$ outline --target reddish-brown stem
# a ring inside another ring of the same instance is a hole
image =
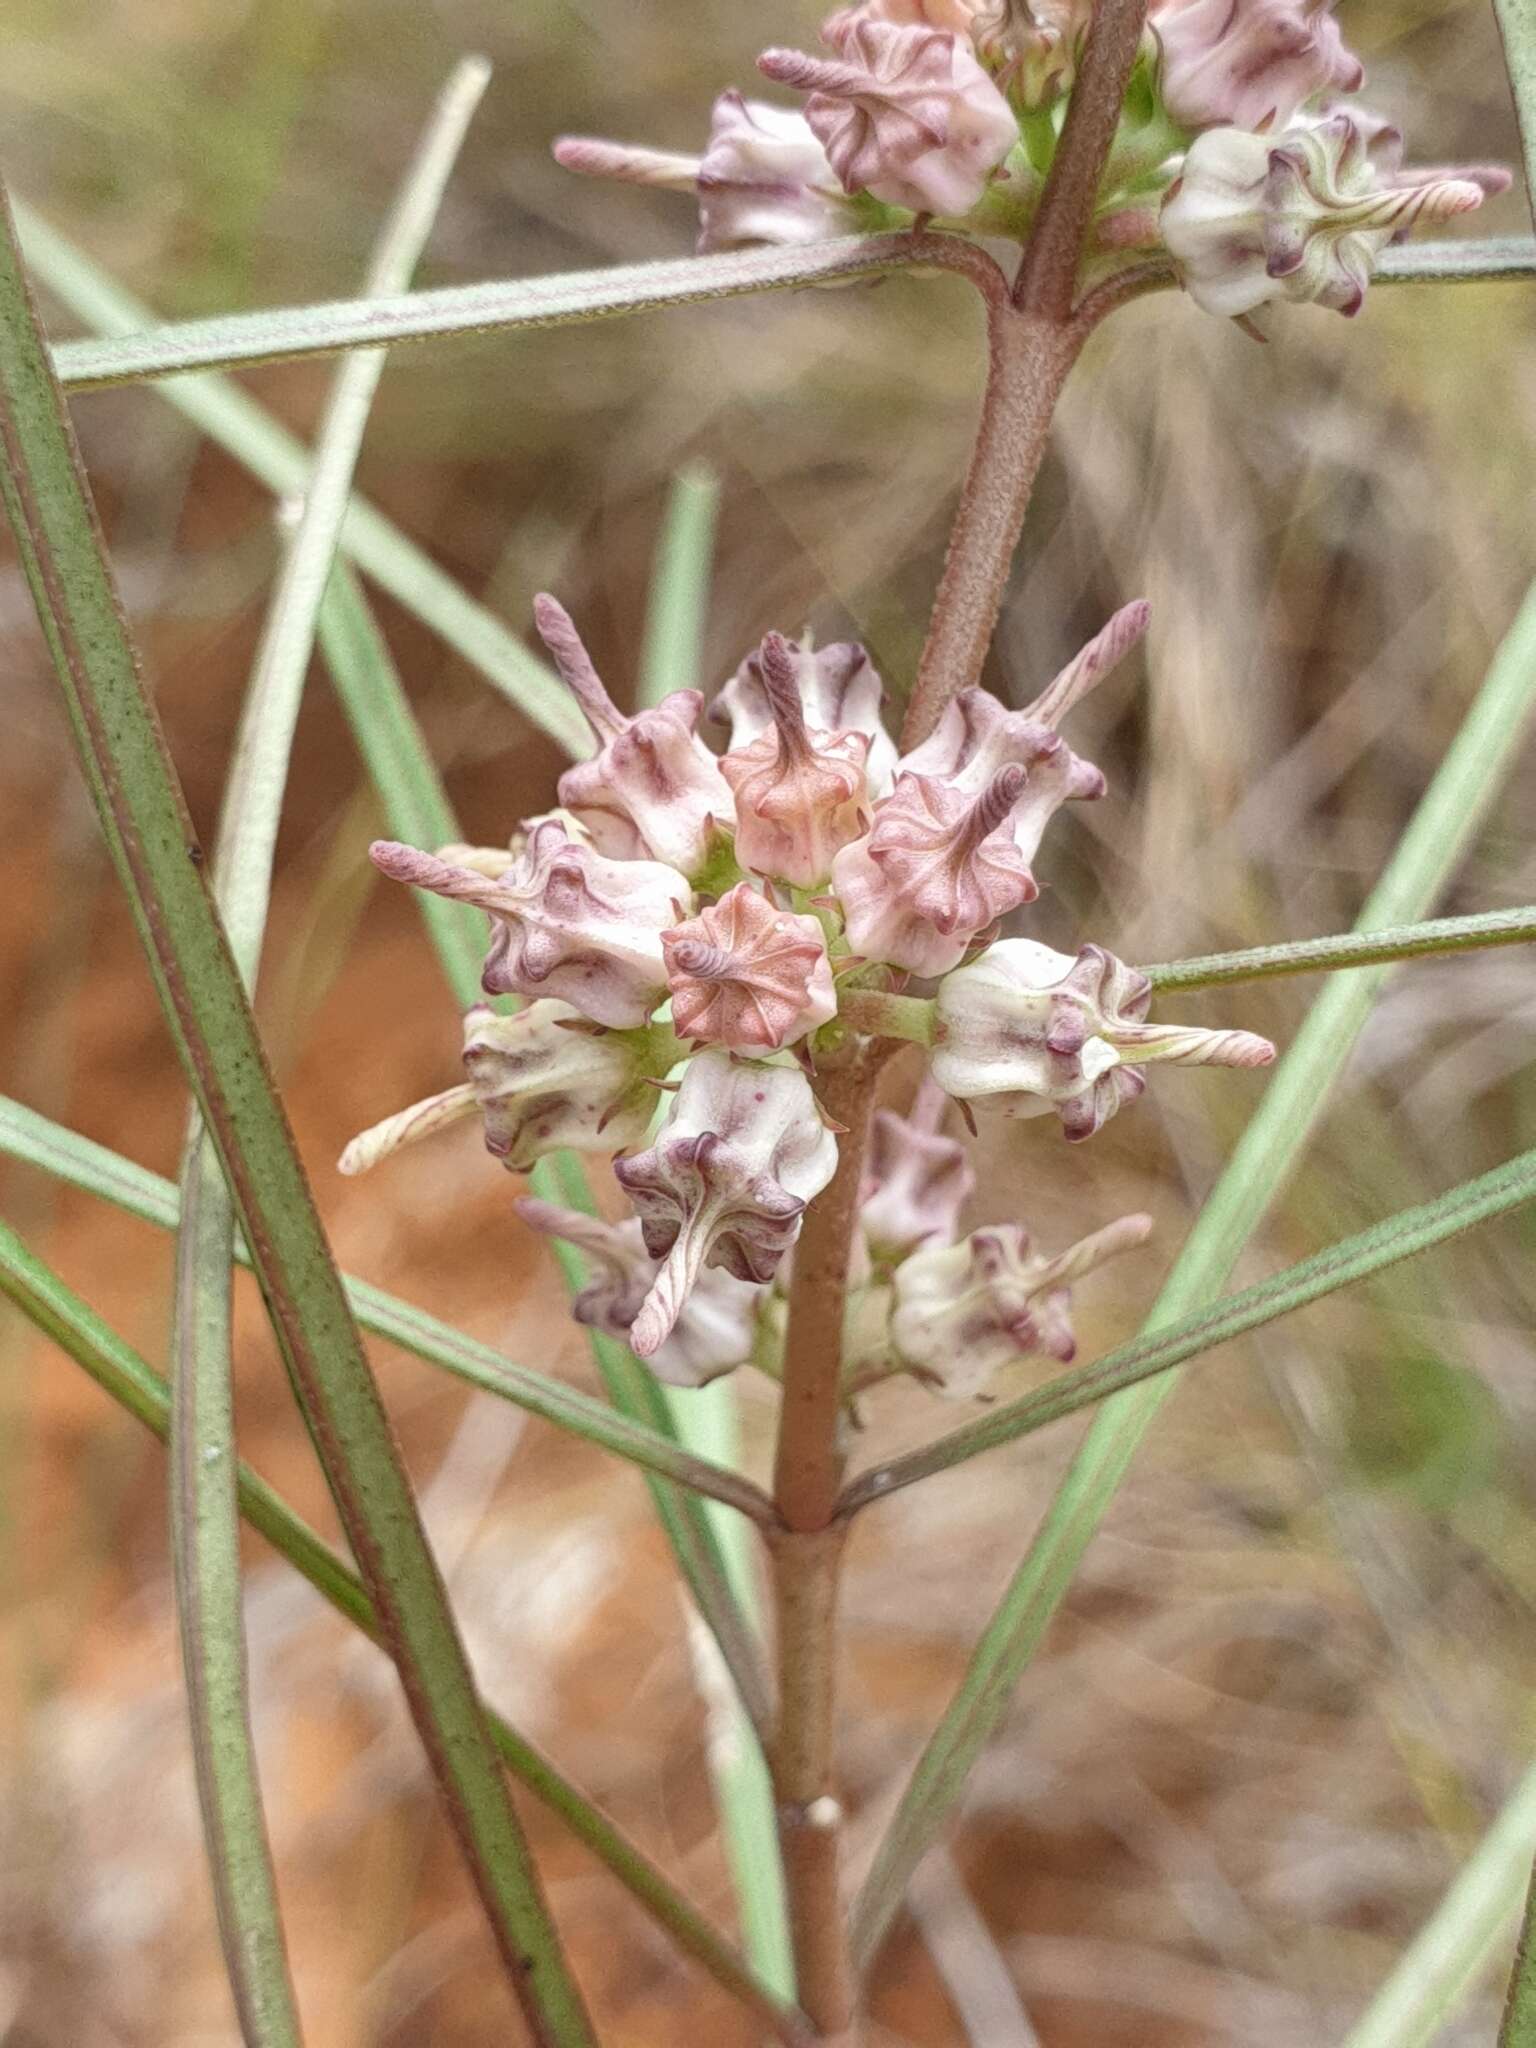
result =
[[[836,1603],[846,1523],[815,1531],[784,1531],[773,1540],[781,1715],[773,1762],[779,1841],[784,1868],[799,2002],[824,2039],[846,2037],[853,2024],[856,1989],[840,1883],[844,1816],[833,1777],[837,1647]]]
[[[1073,88],[1063,128],[1015,286],[1014,298],[1020,308],[1058,325],[1068,320],[1076,297],[1081,256],[1091,225],[1100,181],[1123,108],[1126,88],[1137,53],[1146,16],[1146,0],[1096,0],[1083,60]]]
[[[825,2041],[852,2045],[857,1994],[839,1883],[843,1816],[833,1772],[837,1588],[844,1536],[836,1515],[842,1472],[842,1336],[849,1269],[876,1072],[887,1043],[821,1075],[818,1092],[831,1119],[845,1127],[836,1176],[807,1214],[795,1253],[773,1494],[782,1527],[770,1533],[776,1597],[780,1708],[772,1761],[800,2003]],[[1100,0],[1040,216],[1013,295],[990,258],[963,260],[950,245],[936,259],[969,272],[987,303],[989,366],[980,424],[902,737],[908,750],[929,734],[950,698],[980,676],[1061,386],[1093,324],[1121,298],[1106,284],[1074,311],[1082,250],[1145,14],[1145,0]]]
[[[832,1520],[842,1481],[841,1410],[842,1333],[848,1271],[879,1052],[872,1048],[852,1064],[823,1071],[817,1089],[829,1118],[844,1127],[836,1176],[810,1209],[797,1247],[783,1365],[783,1389],[773,1495],[784,1529],[770,1538],[774,1572],[780,1700],[772,1763],[799,2001],[825,2039],[838,2040],[852,2025],[855,1988],[839,1881],[843,1816],[835,1785],[833,1732],[836,1660],[835,1600],[844,1531]]]
[[[980,679],[1056,403],[1082,338],[1075,326],[994,302],[989,305],[989,377],[977,437],[956,513],[946,560],[901,737],[904,751],[914,747],[932,731],[947,702]]]

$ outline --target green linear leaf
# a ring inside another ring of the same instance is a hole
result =
[[[729,1680],[703,1631],[695,1632],[695,1661],[705,1702],[707,1756],[747,1954],[764,1981],[787,1997],[794,1994],[795,1972],[773,1785],[759,1730]],[[719,486],[712,472],[693,466],[675,476],[651,574],[638,695],[644,705],[699,682],[710,589]],[[738,1396],[732,1377],[698,1390],[669,1391],[664,1398],[682,1444],[733,1468],[740,1460]],[[751,1534],[739,1520],[707,1506],[705,1512],[734,1603],[757,1640],[761,1634],[761,1556]]]
[[[1503,43],[1505,60],[1514,99],[1526,174],[1528,204],[1536,211],[1536,0],[1494,0],[1494,10]]]
[[[959,1801],[969,1769],[984,1748],[1069,1586],[1147,1430],[1179,1381],[1169,1372],[1111,1397],[1099,1409],[1002,1601],[979,1642],[960,1687],[915,1767],[855,1908],[855,1947],[862,1962],[870,1960],[900,1901],[908,1876]],[[1150,1336],[1214,1300],[1243,1249],[1302,1154],[1391,968],[1380,965],[1347,970],[1329,978],[1203,1208],[1144,1328]],[[1360,916],[1359,930],[1377,930],[1420,920],[1460,864],[1495,797],[1536,712],[1536,590],[1533,585],[1495,656],[1486,679]]]
[[[235,1213],[214,1146],[194,1109],[182,1173],[182,1216],[177,1245],[169,1470],[173,1574],[199,1796],[227,1972],[249,2048],[296,2048],[300,2034],[287,1971],[249,1718],[235,1459],[231,1268]],[[250,679],[221,814],[212,887],[236,964],[248,988],[255,985],[267,919],[278,825],[318,613],[384,356],[376,352],[344,359],[333,379],[297,524],[286,544]],[[372,294],[395,293],[408,287],[474,111],[490,78],[489,66],[476,57],[459,63],[437,102],[378,241],[365,283]]]
[[[234,1455],[235,1439],[228,1276],[229,1211],[215,1153],[194,1133],[185,1155],[192,1192],[179,1245],[172,1355],[170,1526],[176,1604],[202,1824],[225,1967],[243,2040],[251,2048],[298,2048],[302,2033],[290,1975],[249,1716],[248,1653],[244,1622]],[[218,1193],[212,1203],[199,1202],[197,1160],[206,1153]]]
[[[1505,236],[1403,244],[1383,251],[1377,261],[1376,282],[1408,284],[1471,281],[1520,281],[1536,275],[1536,241],[1529,237]]]
[[[384,515],[355,495],[342,530],[342,546],[358,567],[431,628],[575,759],[590,751],[590,735],[579,710],[545,664]],[[302,492],[310,467],[310,451],[230,379],[196,374],[155,387],[160,395],[279,496]],[[15,205],[29,266],[79,319],[108,336],[131,334],[153,324],[154,315],[26,207]]]
[[[1445,1241],[1536,1198],[1536,1151],[1531,1151],[1418,1207],[1403,1211],[1209,1307],[1186,1316],[1055,1379],[904,1456],[861,1473],[850,1483],[841,1508],[846,1514],[940,1471],[947,1470],[1164,1372],[1222,1344]]]
[[[1536,1766],[1531,1766],[1425,1924],[1403,1955],[1343,2044],[1343,2048],[1429,2048],[1487,1964],[1495,1943],[1517,1914],[1532,1853],[1536,1848]],[[1521,2037],[1505,2035],[1505,2048],[1525,2048]]]
[[[732,1947],[636,1846],[564,1777],[548,1759],[489,1708],[487,1718],[498,1753],[512,1774],[586,1845],[662,1928],[729,1992],[748,2005],[789,2048],[809,2048],[803,2019],[748,1971]],[[169,1431],[170,1391],[161,1376],[0,1222],[0,1292],[95,1380],[110,1397],[164,1442]],[[237,1469],[241,1514],[336,1610],[384,1648],[386,1638],[361,1580],[267,1484],[241,1461]],[[175,1195],[170,1183],[129,1167],[124,1182],[142,1177]]]
[[[868,275],[921,264],[944,264],[953,237],[890,234],[840,238],[808,246],[744,250],[529,279],[496,280],[404,294],[383,302],[359,299],[220,316],[108,339],[62,342],[54,356],[61,383],[71,390],[86,390],[145,379],[246,366],[316,354],[512,329],[534,329]]]
[[[495,280],[400,295],[385,304],[358,299],[223,315],[103,339],[62,342],[55,353],[60,382],[74,390],[253,365],[356,348],[568,324],[847,279],[905,268],[945,266],[953,236],[896,234],[839,238],[807,246],[743,250],[528,279]],[[1388,283],[1520,278],[1536,274],[1536,243],[1520,237],[1431,244],[1384,252],[1377,274]]]
[[[386,645],[355,583],[343,575],[334,578],[326,603],[328,657],[348,665],[337,685],[395,836],[408,837],[407,826],[427,825],[426,844],[462,836]],[[756,1727],[766,1727],[771,1703],[759,1642],[734,1600],[715,1532],[700,1503],[662,1477],[648,1479],[655,1507],[695,1603],[716,1640]],[[625,1347],[601,1332],[589,1331],[589,1346],[613,1408],[645,1431],[645,1442],[676,1437],[674,1422],[658,1383]],[[428,931],[451,989],[462,1006],[478,1000],[484,936],[473,942],[465,925],[428,916]],[[582,1163],[569,1153],[539,1160],[530,1178],[536,1195],[592,1214],[593,1198]],[[586,1264],[576,1249],[556,1240],[553,1254],[572,1293],[588,1283]],[[766,1503],[760,1492],[737,1479],[738,1504],[760,1517]]]
[[[651,580],[639,671],[638,698],[641,705],[653,705],[675,690],[698,687],[702,680],[702,655],[720,490],[717,475],[701,464],[680,469],[673,481]]]
[[[8,203],[0,236],[0,428],[5,448],[4,497],[81,763],[183,1063],[231,1187],[280,1345],[303,1398],[352,1545],[395,1658],[419,1734],[534,2038],[552,2048],[586,2048],[592,2033],[542,1901],[427,1539],[275,1089],[245,992],[210,898],[182,794],[138,668],[64,408],[30,300]]]
[[[618,1456],[760,1520],[772,1512],[766,1496],[742,1475],[690,1454],[671,1437],[657,1433],[566,1384],[511,1361],[430,1314],[362,1280],[342,1276],[351,1307],[363,1326],[432,1364]],[[175,1230],[181,1210],[175,1184],[8,1098],[0,1097],[0,1153],[26,1162],[160,1228]],[[235,1246],[236,1259],[248,1268],[253,1262],[242,1239]]]
[[[1376,931],[1359,931],[1153,965],[1143,969],[1156,989],[1174,991],[1295,974],[1385,963],[1428,954],[1449,953],[1536,941],[1536,905],[1427,921]]]

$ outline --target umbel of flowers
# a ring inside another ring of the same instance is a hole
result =
[[[1324,0],[1154,0],[1099,194],[1085,283],[1162,253],[1194,300],[1208,311],[1247,320],[1270,300],[1311,301],[1351,315],[1358,311],[1381,250],[1421,223],[1449,220],[1509,183],[1501,168],[1405,170],[1400,133],[1355,96],[1366,79]],[[726,91],[716,100],[704,153],[692,157],[575,136],[556,143],[557,159],[577,172],[693,192],[699,202],[701,251],[796,243],[930,222],[945,230],[1027,241],[1065,117],[1092,13],[1091,0],[861,0],[826,19],[818,52],[768,48],[758,60],[762,75],[798,98],[781,104]]]
[[[1071,1357],[1069,1282],[1146,1235],[1147,1218],[1124,1218],[1076,1245],[1040,1254],[1015,1222],[962,1232],[973,1179],[961,1142],[939,1128],[945,1101],[1010,1118],[1055,1113],[1068,1139],[1083,1140],[1140,1094],[1152,1064],[1260,1066],[1274,1049],[1254,1035],[1149,1023],[1147,979],[1093,944],[1071,957],[997,928],[1039,892],[1033,866],[1056,811],[1104,794],[1103,774],[1074,751],[1059,727],[1145,633],[1147,605],[1126,605],[1034,702],[1014,711],[978,688],[960,693],[923,744],[899,757],[881,722],[882,684],[862,648],[766,638],[714,699],[728,744],[716,755],[698,734],[704,698],[690,689],[630,716],[617,709],[564,610],[544,597],[535,614],[547,646],[592,727],[595,753],[560,778],[560,810],[520,827],[508,852],[377,843],[371,858],[387,876],[483,910],[489,921],[485,992],[523,1000],[510,1014],[478,1005],[464,1017],[464,1081],[362,1133],[341,1159],[352,1174],[462,1118],[480,1117],[488,1150],[518,1174],[557,1148],[609,1154],[632,1217],[616,1224],[523,1199],[524,1221],[579,1246],[595,1269],[575,1316],[627,1341],[663,1378],[693,1386],[749,1361],[775,1371],[786,1273],[806,1208],[834,1177],[840,1135],[818,1106],[818,1071],[917,994],[931,1075],[910,1122],[883,1111],[875,1119],[850,1322],[849,1393],[890,1372],[909,1372],[944,1394],[973,1397],[1011,1360]]]

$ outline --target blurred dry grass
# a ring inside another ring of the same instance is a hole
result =
[[[885,1956],[878,2040],[928,2048],[974,2038],[1024,2048],[1012,1978],[1043,2048],[1287,2048],[1334,2039],[1427,1910],[1531,1749],[1534,1227],[1520,1218],[1198,1370],[1156,1436],[970,1799],[965,1828]],[[1135,307],[1101,336],[1065,404],[994,663],[998,689],[1027,694],[1115,603],[1144,590],[1157,607],[1146,663],[1088,708],[1081,744],[1111,772],[1111,798],[1057,827],[1034,931],[1151,958],[1346,926],[1450,734],[1534,567],[1536,354],[1530,296],[1507,286],[1377,293],[1360,323],[1297,314],[1264,351],[1172,300]],[[691,232],[681,205],[564,180],[544,155],[552,131],[582,127],[684,146],[762,40],[810,35],[818,9],[624,0],[104,0],[15,0],[0,96],[15,187],[168,315],[347,293],[419,118],[455,54],[484,48],[498,73],[434,241],[429,282],[538,271],[675,251]],[[897,691],[913,662],[978,392],[977,315],[954,283],[911,280],[399,356],[387,373],[362,468],[366,489],[517,625],[537,587],[557,587],[615,680],[631,666],[666,476],[698,456],[725,482],[709,680],[770,625],[862,631]],[[161,1457],[61,1360],[10,1320],[1,1327],[0,2041],[10,2048],[209,2048],[235,2039],[206,1905],[171,1620]],[[379,1348],[379,1362],[492,1695],[723,1912],[679,1602],[637,1481]],[[374,1183],[341,1184],[329,1164],[354,1127],[442,1079],[457,1038],[408,903],[372,895],[360,854],[377,821],[339,715],[318,674],[300,738],[262,1006],[343,1260],[543,1366],[586,1375],[544,1259],[511,1227],[505,1185],[468,1139],[407,1156]],[[476,2047],[506,2038],[502,1996],[382,1665],[256,1549],[249,1577],[259,1737],[311,2048]],[[0,910],[6,1089],[164,1171],[174,1167],[184,1097],[56,718],[24,589],[10,562],[0,572],[10,877]],[[1290,1257],[1536,1141],[1531,962],[1517,951],[1404,971],[1369,1031],[1322,1137],[1251,1266]],[[78,424],[195,813],[210,825],[273,556],[269,504],[149,392],[83,399]],[[847,1769],[866,1849],[1070,1448],[1056,1432],[880,1510],[853,1563]],[[1029,1127],[987,1150],[987,1214],[1026,1213],[1049,1242],[1129,1205],[1155,1211],[1159,1237],[1082,1308],[1089,1345],[1130,1332],[1255,1093],[1247,1078],[1177,1076],[1080,1154]],[[1345,0],[1346,25],[1421,157],[1512,155],[1512,128],[1487,9]],[[748,2040],[578,1852],[538,1821],[556,1909],[616,2043]],[[476,837],[545,802],[557,761],[454,657],[385,607],[412,694]],[[143,1228],[5,1167],[6,1212],[136,1343],[163,1358],[170,1250]],[[242,1429],[253,1458],[316,1518],[327,1508],[252,1297],[241,1320]],[[1529,757],[1446,908],[1469,910],[1536,896]],[[1230,1021],[1288,1037],[1310,989],[1275,983],[1222,999]],[[309,365],[251,378],[276,412],[307,429],[326,373]],[[936,1424],[924,1398],[897,1392],[869,1405],[875,1442],[913,1441]],[[1486,1999],[1444,2041],[1489,2039]],[[1519,226],[1513,198],[1480,224]]]

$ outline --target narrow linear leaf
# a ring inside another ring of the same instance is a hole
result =
[[[1396,961],[1429,954],[1450,953],[1536,941],[1536,905],[1428,921],[1377,931],[1359,931],[1153,965],[1143,969],[1156,988],[1171,991]]]
[[[1536,1870],[1532,1870],[1527,1887],[1525,1907],[1501,2025],[1499,2048],[1536,2048]],[[1522,1863],[1521,1878],[1527,1875]]]
[[[795,1992],[795,1971],[772,1781],[763,1745],[764,1718],[754,1724],[710,1640],[698,1629],[693,1648],[706,1708],[707,1757],[747,1955],[765,1981],[787,1997]],[[693,466],[675,476],[652,568],[638,693],[641,704],[654,704],[675,690],[698,685],[708,610],[719,487],[713,473]],[[704,1389],[669,1392],[664,1398],[682,1444],[729,1467],[740,1463],[740,1434],[736,1386],[729,1375]],[[761,1640],[761,1553],[741,1521],[708,1507],[704,1511],[735,1606],[756,1642]]]
[[[497,1751],[511,1773],[589,1849],[666,1932],[732,1995],[757,2012],[776,2037],[794,2048],[808,2048],[803,2017],[750,1973],[732,1947],[654,1864],[537,1749],[490,1708],[486,1716]],[[0,1293],[80,1366],[113,1400],[164,1442],[170,1427],[170,1391],[160,1375],[0,1222]],[[242,1462],[236,1468],[241,1515],[314,1586],[330,1605],[384,1648],[387,1641],[362,1581],[267,1483]]]
[[[591,750],[585,720],[544,663],[383,514],[360,497],[354,495],[342,531],[342,547],[359,568],[432,629],[575,759]],[[167,401],[274,492],[287,497],[302,491],[310,470],[310,451],[235,383],[213,375],[193,375],[153,387]],[[27,208],[16,205],[25,252],[33,271],[80,320],[105,335],[131,334],[153,324],[154,314]]]
[[[1342,2048],[1430,2048],[1487,1965],[1494,1947],[1519,1910],[1524,1882],[1536,1841],[1536,1765],[1528,1769],[1500,1813],[1346,2039]],[[1504,2034],[1504,2048],[1523,2047],[1529,2036]]]
[[[1446,241],[1410,242],[1381,252],[1375,275],[1377,282],[1410,284],[1473,281],[1518,281],[1536,275],[1536,241],[1529,237],[1505,236]]]
[[[235,1213],[214,1146],[194,1109],[182,1175],[184,1227],[178,1231],[173,1339],[173,1398],[169,1455],[173,1574],[201,1812],[227,1972],[248,2048],[286,2048],[298,2039],[249,1720],[235,1463],[231,1267]],[[344,360],[323,413],[302,511],[286,545],[246,696],[215,850],[213,888],[239,972],[249,989],[255,984],[268,912],[277,832],[318,609],[384,358],[376,353]],[[366,282],[370,292],[394,293],[408,286],[490,68],[481,59],[460,63],[440,98],[379,239]]]
[[[708,1719],[708,1753],[746,1953],[762,1980],[785,1998],[794,1995],[795,1975],[771,1778],[761,1742],[733,1687],[710,1683],[706,1661],[704,1690]],[[695,1452],[734,1465],[740,1449],[737,1396],[729,1377],[703,1388],[673,1392],[669,1398],[682,1442]],[[736,1601],[749,1622],[756,1626],[761,1602],[758,1553],[744,1524],[708,1508]],[[714,1659],[714,1645],[700,1634],[700,1660]]]
[[[283,1942],[249,1716],[235,1465],[231,1271],[235,1211],[214,1148],[194,1110],[182,1178],[184,1227],[178,1231],[169,1458],[173,1574],[202,1820],[228,1977],[248,2048],[289,2048],[299,2037]],[[214,863],[214,893],[241,976],[253,988],[266,926],[277,832],[317,613],[384,358],[376,353],[344,360],[323,413],[303,508],[284,553],[252,673],[225,795]],[[382,233],[366,282],[371,292],[396,292],[408,286],[468,126],[489,78],[489,66],[477,58],[460,63],[441,96]]]
[[[1494,0],[1494,10],[1503,43],[1505,62],[1510,81],[1522,147],[1529,205],[1536,213],[1536,0]]]
[[[461,832],[382,636],[353,580],[342,573],[333,578],[324,613],[327,658],[345,668],[337,686],[395,836],[433,845],[461,838]],[[734,1599],[716,1535],[699,1502],[670,1483],[654,1457],[649,1457],[651,1497],[690,1592],[721,1651],[755,1726],[766,1727],[770,1701],[760,1644]],[[644,1432],[643,1443],[677,1439],[674,1422],[658,1383],[621,1343],[591,1330],[588,1343],[613,1408]],[[480,999],[484,923],[475,915],[478,939],[465,923],[427,916],[427,928],[450,988],[461,1007]],[[530,1179],[541,1198],[593,1213],[593,1198],[582,1163],[563,1152],[538,1162]],[[588,1283],[586,1264],[576,1249],[556,1240],[554,1253],[565,1282],[573,1294]],[[739,1480],[735,1503],[760,1519],[768,1506],[760,1491]],[[703,1476],[695,1460],[688,1484]]]
[[[8,203],[0,211],[0,436],[4,440],[6,508],[54,667],[79,759],[155,977],[163,1009],[236,1202],[276,1334],[304,1404],[354,1551],[397,1665],[416,1726],[534,2039],[557,2048],[582,2048],[594,2038],[541,1900],[444,1590],[270,1074],[245,991],[208,892],[185,803],[140,674],[64,408],[29,296]]]
[[[719,481],[710,469],[697,465],[682,469],[674,478],[651,578],[639,674],[638,695],[641,705],[653,705],[674,691],[702,685],[701,665],[719,497]]]
[[[242,2040],[251,2048],[298,2048],[302,2034],[290,1976],[249,1716],[248,1654],[243,1615],[231,1354],[228,1203],[213,1152],[194,1132],[187,1147],[189,1194],[179,1241],[172,1356],[170,1527],[174,1584],[200,1808],[222,1950]],[[214,1179],[205,1181],[196,1164],[206,1152]],[[214,1197],[200,1202],[200,1188]]]
[[[59,344],[55,358],[61,384],[77,391],[213,369],[224,370],[316,354],[505,330],[533,329],[858,277],[915,266],[964,267],[965,246],[957,236],[888,234],[839,238],[807,246],[760,248],[528,279],[498,280],[403,294],[385,301],[358,299],[229,315],[160,327],[144,333]]]
[[[418,1357],[624,1459],[762,1521],[773,1513],[766,1495],[744,1476],[688,1452],[672,1436],[659,1434],[557,1380],[510,1361],[499,1352],[366,1281],[343,1276],[349,1302],[362,1325]],[[23,1161],[160,1228],[175,1230],[182,1210],[175,1184],[8,1098],[0,1097],[0,1154]],[[243,1240],[237,1240],[234,1257],[248,1268],[253,1262]]]
[[[853,1943],[861,1963],[868,1963],[899,1905],[908,1877],[959,1803],[969,1770],[987,1743],[1060,1603],[1142,1439],[1179,1380],[1167,1372],[1104,1402],[1052,1500],[1037,1534],[979,1642],[962,1683],[917,1763],[855,1906]],[[1145,1326],[1149,1337],[1212,1301],[1303,1152],[1391,969],[1386,964],[1351,969],[1333,976],[1319,995],[1204,1206]],[[1456,871],[1502,785],[1536,711],[1536,592],[1533,585],[1494,658],[1489,673],[1360,916],[1358,929],[1369,932],[1421,920]]]
[[[1490,1219],[1536,1199],[1536,1151],[1531,1151],[1425,1204],[1400,1213],[1207,1308],[1188,1315],[985,1414],[916,1451],[857,1475],[847,1490],[840,1512],[851,1513],[904,1487],[965,1462],[1162,1373],[1205,1352],[1461,1234]]]

